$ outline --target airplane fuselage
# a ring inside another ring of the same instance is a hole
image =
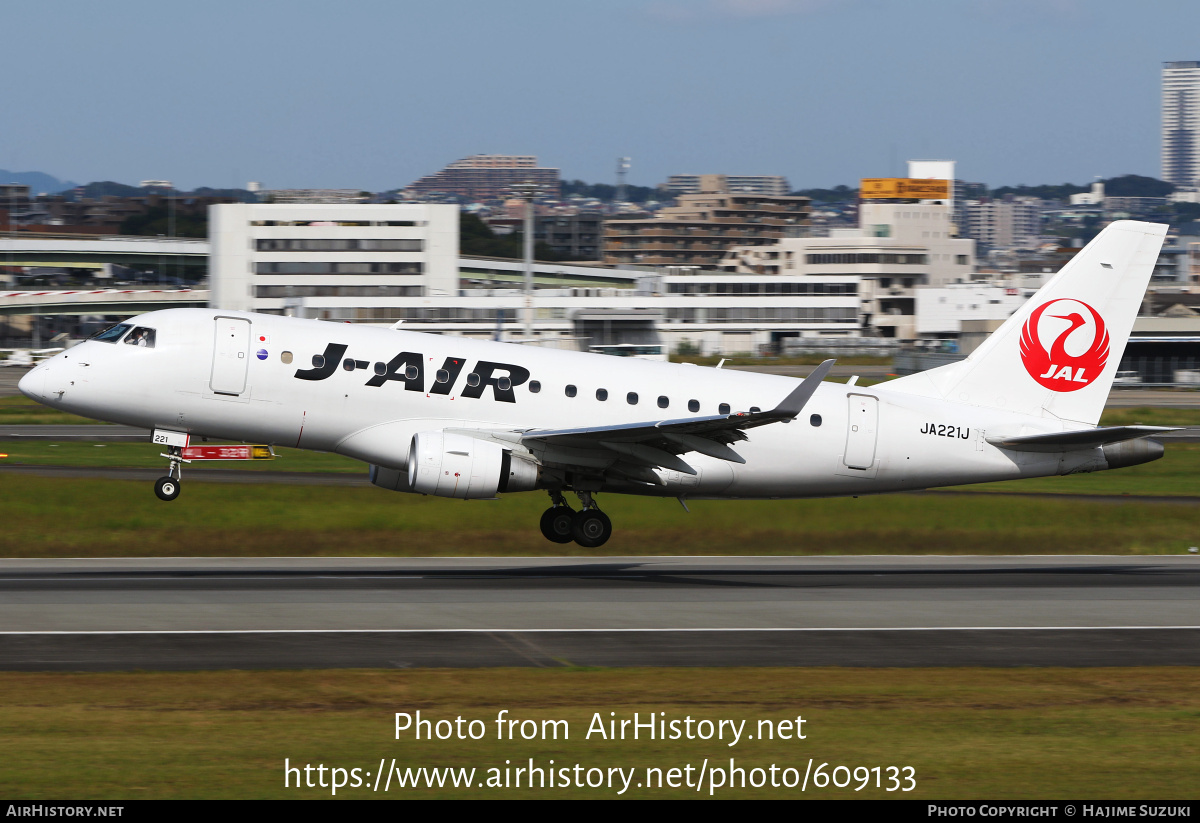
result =
[[[23,379],[22,390],[52,406],[88,417],[140,427],[338,453],[386,468],[405,470],[411,438],[419,432],[458,429],[522,431],[672,420],[773,408],[798,384],[794,378],[623,358],[340,323],[204,309],[174,309],[145,314],[128,322],[157,332],[153,347],[89,340],[54,357]],[[864,494],[1106,469],[1099,448],[1057,453],[1013,452],[987,442],[996,433],[1023,435],[1064,430],[1060,420],[890,391],[885,384],[869,387],[823,382],[796,419],[749,429],[746,441],[733,444],[743,464],[690,452],[684,456],[696,475],[659,468],[657,484],[608,477],[602,490],[639,494],[699,497],[814,497]],[[236,340],[222,341],[223,324],[231,324]],[[533,454],[551,466],[556,454]]]

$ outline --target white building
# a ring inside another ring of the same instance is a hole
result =
[[[994,323],[993,330],[1025,303],[1036,288],[1009,287],[986,284],[963,284],[938,288],[919,289],[916,294],[917,332],[924,337],[959,338],[969,324],[983,322]]]
[[[1089,192],[1074,194],[1070,195],[1069,199],[1071,206],[1103,206],[1105,198],[1105,187],[1103,182],[1097,181],[1092,184]]]
[[[302,307],[306,316],[336,319],[363,320],[392,317],[397,298],[458,294],[458,207],[450,205],[223,204],[210,207],[212,304],[215,308],[276,313]]]
[[[1178,186],[1190,188],[1200,185],[1200,88],[1200,61],[1177,61],[1164,63],[1162,73],[1162,124],[1161,145],[1162,179]]]

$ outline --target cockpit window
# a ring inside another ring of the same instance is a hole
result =
[[[123,323],[119,323],[105,329],[92,337],[91,339],[102,342],[114,343],[118,340],[131,328],[131,324]]]
[[[149,348],[153,348],[155,344],[156,333],[154,329],[143,327],[136,327],[123,342],[128,345],[134,345]]]

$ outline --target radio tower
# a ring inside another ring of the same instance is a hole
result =
[[[630,167],[630,157],[619,157],[617,161],[617,184],[615,198],[616,203],[624,202],[626,197],[626,191],[625,176]]]

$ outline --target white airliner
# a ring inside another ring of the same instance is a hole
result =
[[[613,526],[596,504],[598,492],[701,498],[788,498],[856,495],[1120,468],[1158,459],[1164,447],[1146,436],[1171,429],[1147,426],[1096,427],[1165,234],[1164,225],[1122,220],[1110,225],[964,361],[871,387],[822,382],[834,361],[825,361],[806,380],[269,315],[197,309],[174,309],[144,313],[42,363],[19,382],[22,393],[47,405],[96,419],[153,429],[153,441],[167,447],[170,468],[154,489],[163,501],[179,495],[183,445],[201,436],[334,452],[370,463],[370,480],[384,489],[459,498],[494,498],[499,493],[546,489],[553,503],[541,518],[541,531],[551,541],[597,547],[609,538]],[[579,512],[565,502],[568,492],[579,496]]]

